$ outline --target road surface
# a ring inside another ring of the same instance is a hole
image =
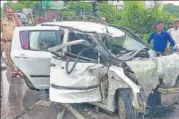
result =
[[[102,110],[98,112],[94,111],[96,110],[95,106],[94,106],[87,104],[75,104],[71,105],[65,104],[60,104],[54,103],[49,101],[48,96],[48,92],[46,91],[33,91],[27,88],[25,84],[23,79],[17,78],[9,79],[8,80],[6,71],[5,69],[1,71],[1,119],[118,119],[117,114],[115,113],[111,115]],[[159,118],[145,118],[148,119],[179,119],[179,106],[176,106],[176,109],[171,113],[166,115],[162,114],[163,116]],[[178,101],[179,103],[179,94],[175,93],[172,94],[164,95],[163,100],[170,104],[170,103]]]

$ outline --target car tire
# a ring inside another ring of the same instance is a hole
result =
[[[28,88],[32,90],[37,90],[34,86],[24,74],[24,80]]]
[[[137,119],[139,118],[137,112],[132,105],[132,101],[131,97],[132,93],[132,89],[121,89],[117,91],[117,106],[118,118],[121,119]]]

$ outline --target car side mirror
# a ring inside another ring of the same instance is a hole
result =
[[[48,48],[48,51],[51,52],[55,52],[60,50],[66,47],[79,44],[85,44],[88,42],[85,40],[81,39],[79,40],[71,41],[67,43],[61,44],[57,46],[50,48]]]

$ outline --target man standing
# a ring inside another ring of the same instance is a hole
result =
[[[163,26],[164,28],[164,26],[163,22],[158,22],[156,25],[156,27],[157,31],[152,33],[147,41],[148,44],[150,44],[152,39],[153,39],[153,49],[157,54],[157,56],[163,55],[167,55],[169,53],[171,49],[175,44],[174,40],[172,38],[168,32],[164,31]],[[167,44],[169,41],[170,45],[167,49]]]
[[[173,28],[169,29],[168,31],[175,42],[176,44],[176,49],[179,49],[179,18],[178,20],[174,20]]]
[[[57,20],[53,15],[53,22],[57,22]]]
[[[102,24],[106,24],[106,18],[105,17],[101,17],[100,23]]]
[[[21,26],[20,20],[19,20],[17,16],[11,8],[9,8],[6,10],[6,14],[5,14],[6,16],[2,19],[1,28],[2,36],[1,41],[2,39],[3,44],[2,44],[4,49],[7,60],[7,65],[11,73],[11,77],[15,76],[16,74],[20,74],[18,75],[23,76],[22,72],[16,70],[16,67],[15,67],[10,55],[11,49],[11,45],[13,33],[15,27],[20,26]]]
[[[34,18],[31,14],[32,13],[28,13],[27,17],[28,15],[28,22],[27,20],[28,26],[32,26],[36,25],[36,22]]]

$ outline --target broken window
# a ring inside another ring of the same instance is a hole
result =
[[[81,39],[86,40],[90,43],[94,42],[93,41],[90,35],[86,34],[78,33],[70,32],[69,34],[68,41],[72,41],[79,40]],[[89,58],[95,60],[99,59],[98,58],[98,53],[96,52],[91,48],[89,48],[89,49],[84,51],[81,56],[84,57]],[[83,50],[88,47],[82,44],[80,44],[76,45],[70,46],[70,53],[72,53],[76,55],[77,55]]]
[[[63,39],[62,39],[63,37],[61,36],[61,32],[53,31],[30,31],[29,33],[30,49],[33,50],[47,50],[47,49],[58,45],[62,43]]]

